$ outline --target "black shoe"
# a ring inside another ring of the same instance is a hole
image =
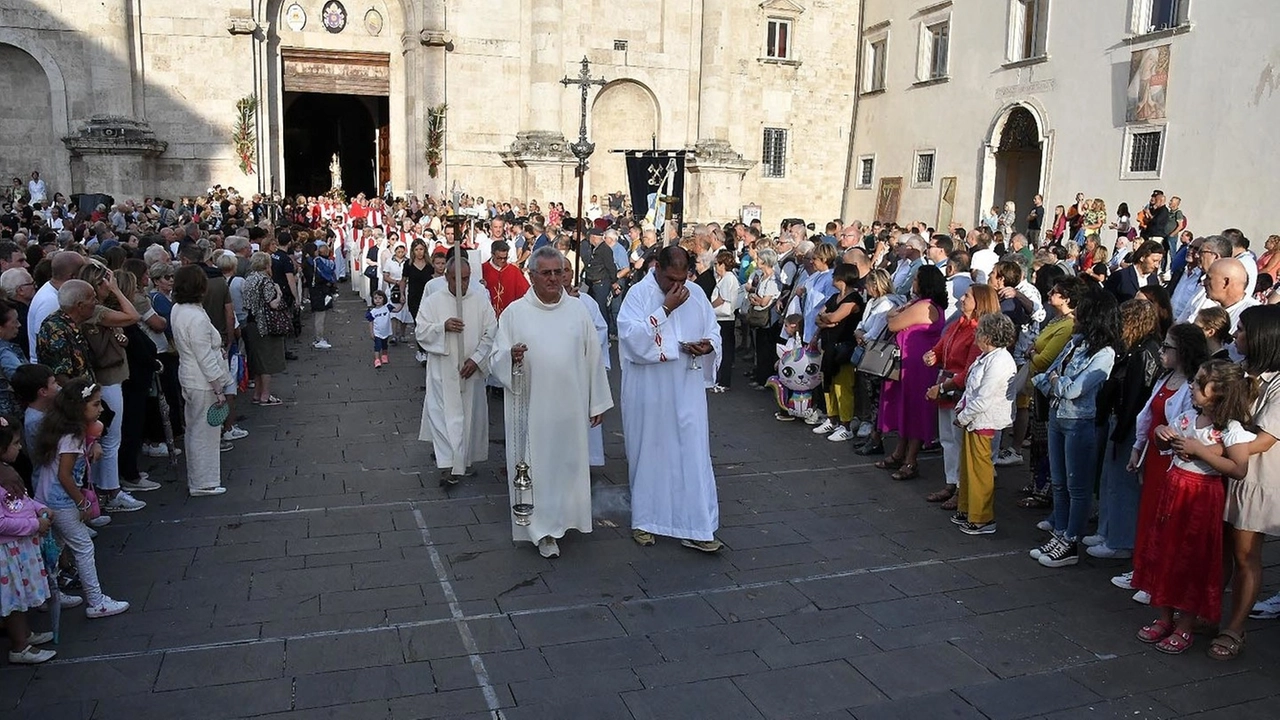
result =
[[[860,456],[882,455],[886,452],[882,442],[877,441],[875,442],[867,442],[853,452]]]
[[[957,526],[962,526],[969,524],[968,521],[967,513],[958,511],[950,517],[950,521]]]
[[[298,360],[298,355],[291,351],[286,351],[285,356],[286,360],[294,361]]]
[[[997,529],[996,523],[992,521],[982,524],[966,523],[960,526],[960,531],[968,535],[982,535],[995,533]]]
[[[1046,552],[1042,552],[1038,560],[1040,564],[1047,567],[1055,568],[1078,564],[1079,559],[1078,542],[1059,540],[1057,544]]]

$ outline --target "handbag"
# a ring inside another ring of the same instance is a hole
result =
[[[93,324],[87,324],[82,327],[82,333],[89,350],[89,361],[94,370],[99,370],[119,367],[125,363],[127,359],[125,347],[128,343],[122,329]]]
[[[863,354],[858,364],[858,371],[872,376],[890,380],[899,380],[901,372],[901,356],[899,348],[893,340],[880,340],[865,341]]]
[[[255,318],[259,324],[260,332],[267,336],[288,336],[292,331],[292,322],[288,313],[284,310],[271,307],[266,296],[266,284],[262,283],[261,292],[264,308],[262,318]]]
[[[92,484],[89,480],[91,464],[89,457],[89,447],[86,447],[84,452],[85,470],[84,483],[81,488],[82,494],[90,507],[85,511],[89,520],[97,518],[101,515],[101,507],[99,499],[95,490]],[[109,427],[109,421],[104,421],[104,427]],[[103,410],[107,409],[104,402]]]
[[[750,306],[746,315],[746,322],[749,327],[758,328],[769,327],[771,318],[771,311],[770,307],[758,308],[754,306]]]

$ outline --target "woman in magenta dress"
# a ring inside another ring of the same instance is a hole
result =
[[[925,365],[924,355],[937,344],[943,331],[947,301],[946,279],[936,266],[924,265],[918,269],[913,285],[912,302],[888,312],[888,329],[896,334],[895,341],[901,353],[901,371],[899,380],[885,380],[880,402],[879,429],[882,433],[897,432],[899,437],[897,445],[890,456],[876,463],[876,467],[896,471],[891,475],[896,481],[918,477],[917,456],[921,447],[937,438],[937,409],[927,398],[928,388],[936,383],[938,371]]]

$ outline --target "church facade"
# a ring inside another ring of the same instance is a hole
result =
[[[1276,44],[1277,10],[1272,0],[992,0],[942,1],[865,0],[853,149],[843,213],[846,217],[923,223],[944,230],[952,220],[970,228],[991,208],[1013,200],[1021,229],[1036,193],[1043,194],[1049,218],[1057,205],[1070,206],[1078,193],[1105,200],[1111,222],[1118,204],[1125,201],[1135,216],[1156,188],[1180,198],[1191,229],[1201,236],[1240,226],[1261,255],[1263,239],[1278,230],[1270,208],[1280,189],[1274,167],[1277,154],[1269,142],[1280,106],[1280,45]]]
[[[754,203],[771,223],[786,213],[822,221],[838,216],[847,175],[856,73],[858,3],[822,0],[570,2],[559,0],[478,0],[461,5],[435,0],[108,0],[98,3],[51,0],[0,0],[0,86],[10,99],[0,131],[1,172],[23,177],[39,169],[52,190],[107,193],[119,198],[200,193],[213,184],[234,186],[243,193],[318,194],[330,189],[331,167],[340,168],[345,192],[443,194],[454,188],[498,200],[561,200],[572,210],[577,184],[570,144],[579,138],[581,90],[561,80],[577,76],[585,56],[592,76],[606,83],[589,87],[587,130],[595,149],[586,178],[587,194],[603,194],[626,189],[624,157],[611,149],[689,150],[684,214],[690,219],[728,219]]]

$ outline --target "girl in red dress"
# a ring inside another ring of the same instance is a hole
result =
[[[1131,471],[1141,470],[1141,488],[1139,510],[1133,554],[1135,567],[1143,555],[1150,529],[1155,518],[1157,502],[1169,471],[1172,455],[1168,450],[1161,452],[1154,448],[1154,430],[1168,423],[1168,419],[1191,409],[1189,378],[1194,377],[1201,364],[1210,358],[1205,333],[1191,322],[1172,326],[1161,345],[1160,354],[1162,365],[1168,372],[1156,382],[1150,399],[1135,421],[1135,441],[1128,465]],[[1112,578],[1112,583],[1123,589],[1133,589],[1132,581],[1133,571]],[[1140,590],[1134,599],[1143,602],[1150,601],[1145,592]]]
[[[1240,365],[1218,360],[1203,364],[1190,385],[1194,409],[1171,418],[1171,423],[1157,427],[1154,434],[1158,446],[1174,450],[1169,474],[1158,499],[1156,513],[1140,559],[1135,563],[1134,585],[1150,593],[1152,606],[1159,608],[1162,616],[1136,633],[1139,640],[1167,654],[1182,654],[1192,645],[1192,628],[1198,617],[1213,625],[1220,620],[1222,589],[1222,520],[1225,503],[1225,480],[1219,467],[1234,463],[1227,454],[1247,454],[1247,445],[1256,437],[1242,426],[1249,418],[1255,388]]]

